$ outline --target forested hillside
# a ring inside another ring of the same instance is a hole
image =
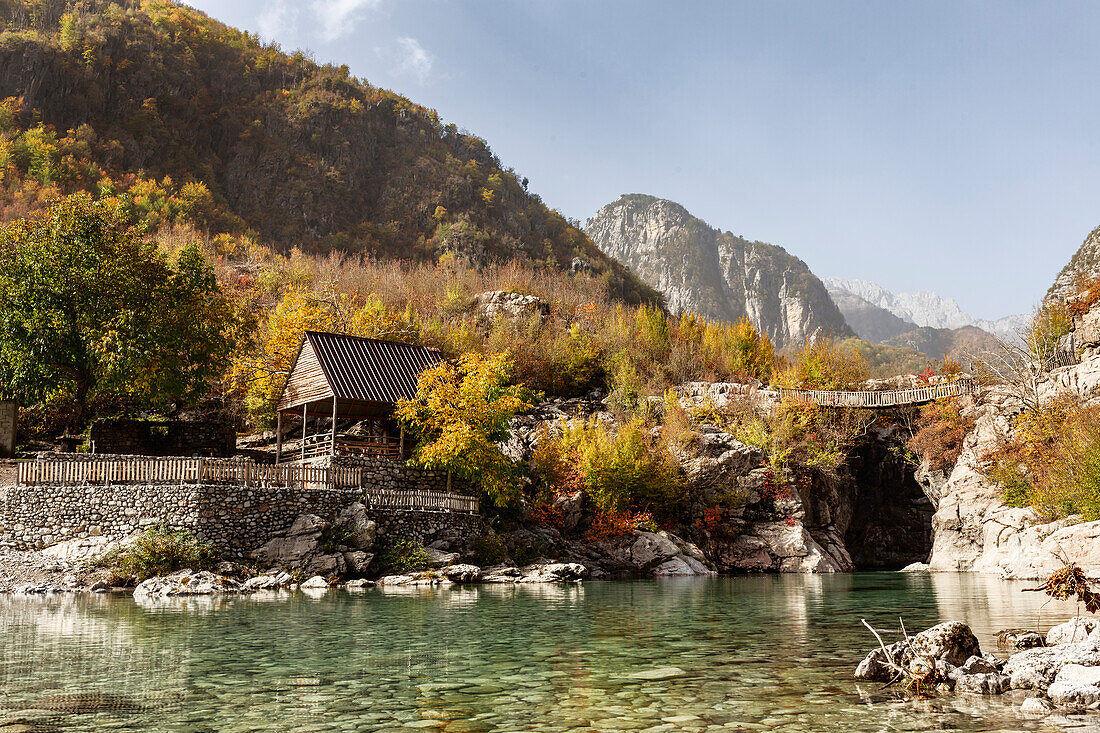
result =
[[[595,248],[583,233],[527,190],[526,180],[501,165],[484,140],[443,122],[435,111],[351,76],[347,67],[320,66],[301,53],[289,54],[196,11],[165,0],[0,0],[0,99],[6,98],[0,109],[0,213],[7,221],[40,207],[49,197],[81,190],[129,198],[152,226],[186,222],[209,234],[254,232],[262,242],[284,252],[293,246],[314,253],[342,251],[433,262],[442,252],[456,252],[476,264],[515,258],[565,269],[590,269],[604,279],[611,294],[633,301],[655,301],[655,294]]]

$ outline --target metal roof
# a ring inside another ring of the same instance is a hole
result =
[[[307,331],[305,337],[311,344],[333,393],[338,399],[382,403],[393,403],[402,398],[412,398],[416,392],[418,375],[425,369],[444,360],[437,349],[415,345],[332,333]]]

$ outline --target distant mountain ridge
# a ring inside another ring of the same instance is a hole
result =
[[[600,209],[584,226],[584,230],[601,251],[627,265],[634,274],[662,293],[672,313],[694,312],[711,319],[732,321],[745,316],[780,347],[792,347],[822,335],[848,336],[855,335],[822,283],[803,262],[780,247],[717,230],[675,202],[643,194],[626,194]]]
[[[834,300],[848,302],[849,306],[840,308],[861,337],[865,334],[852,320],[863,321],[875,329],[888,331],[908,323],[912,328],[923,327],[938,329],[958,329],[966,327],[975,327],[1001,338],[1013,338],[1028,319],[1027,315],[1014,315],[993,321],[977,318],[963,311],[953,298],[945,298],[931,291],[895,294],[876,283],[859,279],[825,278],[824,282]],[[898,319],[904,323],[887,325],[889,319],[879,314],[875,314],[865,306],[852,301],[851,296]],[[905,332],[900,330],[891,335],[885,335],[881,340],[887,340]],[[860,315],[848,315],[858,310]],[[870,340],[876,340],[869,335],[865,335]]]

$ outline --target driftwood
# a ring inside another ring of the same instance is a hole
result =
[[[880,689],[886,689],[904,678],[917,696],[921,695],[921,685],[927,681],[927,675],[923,675],[895,663],[880,635],[866,620],[861,618],[862,624],[869,629],[879,643],[884,659],[884,664],[895,672],[895,677]],[[903,642],[911,652],[910,638],[906,632],[903,620],[899,617],[903,638]],[[932,667],[934,672],[935,666],[933,662]]]

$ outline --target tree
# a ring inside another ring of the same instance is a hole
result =
[[[151,407],[192,402],[204,394],[212,381],[224,372],[233,341],[234,311],[218,287],[211,268],[196,245],[184,248],[173,263],[133,225],[124,204],[113,200],[96,201],[82,194],[56,201],[37,218],[17,220],[0,229],[0,379],[16,397],[29,405],[61,394],[73,405],[66,430],[77,432],[86,424],[89,401],[96,396],[124,396]]]
[[[417,435],[419,441],[412,461],[426,468],[445,470],[474,483],[498,506],[504,506],[517,499],[519,486],[514,463],[501,453],[497,443],[507,439],[509,422],[514,415],[531,409],[536,396],[521,386],[508,385],[512,367],[509,355],[499,353],[486,356],[468,352],[457,363],[445,362],[421,372],[414,398],[397,402],[396,417]]]

